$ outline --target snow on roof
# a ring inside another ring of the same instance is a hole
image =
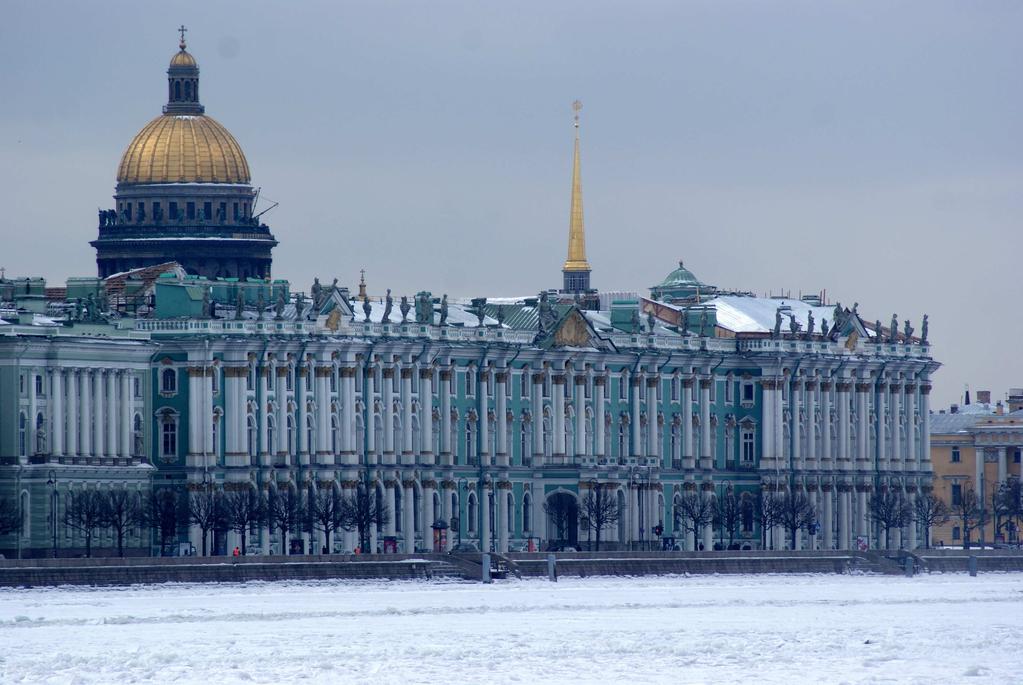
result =
[[[814,306],[797,299],[789,299],[734,296],[718,296],[704,304],[715,307],[717,318],[717,325],[737,333],[754,332],[758,333],[771,332],[775,328],[776,312],[780,307],[789,309],[782,311],[782,331],[789,331],[789,320],[794,317],[803,331],[807,330],[809,313],[813,313],[815,329],[819,330],[822,320],[827,319],[830,326],[833,322],[834,308],[829,306]]]

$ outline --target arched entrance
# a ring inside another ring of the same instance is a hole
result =
[[[577,500],[572,494],[565,492],[558,492],[549,496],[544,506],[547,519],[547,537],[552,545],[578,545],[578,516],[579,512]]]

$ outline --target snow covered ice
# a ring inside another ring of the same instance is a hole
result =
[[[457,582],[308,582],[229,584],[173,584],[116,588],[0,589],[0,683],[104,683],[457,682],[886,683],[1009,683],[1023,679],[1023,574],[947,574],[916,577],[785,575],[562,579],[557,585],[540,579],[500,581],[490,586]]]

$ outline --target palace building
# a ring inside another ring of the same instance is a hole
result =
[[[198,103],[198,66],[182,42],[169,67],[169,104],[131,141],[118,170],[115,209],[101,214],[97,277],[71,279],[59,289],[28,278],[0,280],[0,495],[18,500],[24,531],[0,538],[0,553],[34,555],[77,553],[84,544],[79,533],[62,525],[61,504],[77,489],[129,486],[134,490],[290,492],[301,498],[368,489],[394,515],[372,535],[371,547],[410,552],[469,542],[495,551],[555,545],[584,546],[595,533],[580,507],[590,491],[611,492],[618,515],[600,535],[607,548],[786,548],[793,544],[778,525],[765,529],[755,511],[761,493],[804,493],[816,509],[816,521],[796,536],[797,548],[844,549],[883,541],[867,513],[870,493],[895,488],[911,498],[932,488],[929,393],[936,368],[926,330],[865,322],[856,310],[812,298],[774,298],[721,290],[701,282],[681,264],[644,297],[603,298],[591,285],[583,222],[578,105],[576,111],[568,244],[561,288],[540,290],[535,298],[455,297],[423,290],[393,298],[314,281],[306,292],[269,276],[273,236],[255,217],[247,161],[233,138]],[[691,496],[710,503],[734,497],[740,514],[729,531],[718,521],[686,526],[674,513]],[[323,535],[302,529],[287,536],[264,525],[249,542],[265,552],[322,551]],[[182,520],[176,540],[200,548],[198,527]],[[213,549],[223,553],[238,543],[235,532],[217,534]],[[923,539],[911,524],[896,543],[912,547]],[[353,550],[356,533],[343,532],[334,549]],[[148,533],[133,531],[135,551],[150,549]]]

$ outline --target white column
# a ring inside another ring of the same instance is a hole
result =
[[[93,389],[94,434],[94,456],[101,457],[107,455],[105,440],[105,404],[104,397],[105,379],[106,373],[104,369],[96,369],[94,374]]]
[[[800,378],[795,376],[791,385],[790,404],[790,421],[791,453],[792,457],[791,462],[791,468],[800,471],[804,469],[800,431],[800,421],[799,421],[803,383]]]
[[[433,389],[432,385],[433,371],[429,366],[419,368],[420,433],[421,437],[420,457],[425,464],[434,464],[433,447],[434,443],[433,432]],[[504,401],[502,392],[502,403]]]
[[[366,449],[367,461],[370,455],[376,458],[381,447],[376,440],[375,410],[376,384],[375,366],[364,368],[365,385],[364,408],[364,426],[366,441]]]
[[[117,371],[111,369],[106,372],[106,408],[105,412],[106,424],[105,456],[114,457],[118,455],[118,434],[117,425],[119,417],[117,383]]]
[[[889,460],[889,443],[885,438],[885,432],[888,426],[886,417],[887,397],[887,385],[882,376],[879,381],[876,387],[875,400],[875,414],[876,440],[879,457],[879,470],[884,473],[888,472],[890,467]]]
[[[433,531],[432,527],[436,520],[436,514],[434,506],[434,492],[433,481],[422,481],[423,502],[422,500],[423,512],[421,526],[422,547],[427,551],[433,551]]]
[[[834,468],[831,434],[831,395],[832,381],[823,382],[823,380],[820,385],[821,391],[821,443],[820,447],[821,461],[819,467],[824,470],[830,470]],[[831,495],[829,492],[828,498],[830,502]]]
[[[837,456],[839,469],[846,470],[850,467],[849,456],[850,401],[849,395],[850,383],[846,381],[840,381],[836,383],[838,410],[838,452]]]
[[[920,470],[927,472],[932,471],[931,458],[930,410],[929,396],[932,387],[928,381],[924,380],[920,387],[921,393],[919,410],[921,422],[922,449]]]
[[[682,451],[683,469],[690,472],[695,468],[694,444],[693,436],[692,400],[694,379],[692,377],[682,378],[682,402],[681,407]]]
[[[500,554],[507,554],[509,550],[509,540],[508,523],[509,519],[508,494],[511,490],[511,483],[505,482],[501,482],[495,492],[498,498],[497,505],[498,516],[496,524],[498,527],[498,547],[497,552]]]
[[[395,450],[393,424],[393,381],[394,367],[390,365],[384,365],[382,372],[382,380],[381,399],[383,406],[383,423],[382,430],[384,462],[393,464]]]
[[[700,387],[701,444],[700,455],[700,469],[706,473],[713,469],[714,459],[711,449],[713,428],[711,424],[711,408],[710,393],[712,378],[700,378]]]
[[[543,464],[544,447],[543,432],[543,401],[542,394],[544,375],[542,371],[538,371],[532,374],[532,394],[531,409],[532,415],[533,461],[533,466],[539,466]]]
[[[871,388],[870,384],[858,381],[855,385],[855,394],[857,406],[857,438],[856,443],[857,459],[856,468],[861,471],[869,470],[868,458],[869,432],[869,422],[868,393]]]
[[[588,423],[586,419],[585,392],[587,377],[583,374],[579,374],[574,377],[574,397],[573,395],[575,413],[574,450],[574,454],[580,457],[586,454],[587,433]]]
[[[915,429],[917,412],[916,391],[916,384],[906,384],[906,442],[907,447],[906,456],[906,470],[918,470],[921,460],[919,455]]]
[[[865,484],[861,484],[856,487],[857,503],[857,515],[856,519],[857,523],[858,535],[863,537],[868,540],[868,544],[873,548],[881,547],[874,542],[870,540],[870,535],[867,511],[868,488]]]
[[[818,385],[816,379],[812,379],[805,384],[806,410],[805,414],[806,420],[805,426],[806,434],[806,450],[804,464],[806,469],[815,470],[820,468],[819,449],[816,439],[816,395]],[[816,499],[816,491],[813,498]]]
[[[490,503],[490,497],[492,489],[485,487],[481,490],[482,496],[479,505],[481,509],[480,550],[484,552],[491,551],[491,526]]]
[[[288,412],[287,379],[289,367],[283,363],[275,368],[275,390],[274,394],[276,405],[276,419],[277,431],[275,437],[276,444],[271,446],[270,452],[283,460],[281,463],[288,464],[287,456],[290,449],[287,426]],[[318,419],[322,419],[323,413],[322,406],[318,403],[317,408]],[[329,396],[326,400],[329,416]],[[294,429],[298,429],[297,425],[293,424]],[[317,422],[317,431],[319,428],[319,422]]]
[[[839,496],[839,543],[838,548],[844,550],[850,548],[850,490],[848,485],[840,485],[838,494]]]
[[[831,483],[822,484],[822,494],[823,516],[822,524],[823,532],[823,550],[834,550],[834,528],[833,505],[833,487]]]
[[[400,481],[389,479],[385,481],[385,502],[388,509],[392,514],[385,525],[385,536],[395,536],[396,532],[396,523],[399,513],[396,509],[396,504],[395,489],[402,486]]]
[[[453,489],[447,480],[442,484],[441,495],[441,507],[443,520],[450,526],[453,514],[452,507],[452,493]],[[445,545],[445,551],[450,551],[458,534],[457,530],[449,528]]]
[[[918,527],[915,521],[911,521],[908,527],[908,541],[907,545],[909,550],[915,550],[918,546]],[[914,490],[914,491],[907,493],[907,495],[910,507],[915,508],[915,501],[918,493]]]
[[[245,379],[248,371],[247,367],[227,366],[224,370],[225,417],[224,421],[226,446],[225,463],[230,466],[241,466],[249,463],[246,446],[247,440],[247,411],[243,396]]]
[[[451,387],[450,382],[452,371],[449,367],[440,370],[440,386],[438,390],[440,402],[440,438],[441,462],[444,466],[453,464],[451,438],[452,431],[451,420]]]
[[[497,465],[505,467],[509,464],[507,441],[507,393],[508,371],[501,369],[495,373],[495,420],[496,444],[495,455]]]
[[[309,416],[308,408],[309,368],[303,359],[299,359],[296,364],[295,371],[295,392],[294,399],[295,409],[294,418],[296,433],[296,443],[297,455],[294,455],[290,464],[308,466],[311,462],[309,458],[310,447],[309,434],[307,427]],[[315,432],[315,418],[313,422]]]
[[[77,456],[79,452],[78,434],[79,430],[78,407],[80,387],[79,382],[79,369],[72,368],[67,370],[68,375],[67,404],[67,416],[66,453],[70,456]]]
[[[400,371],[400,384],[402,417],[401,436],[402,440],[401,451],[403,459],[401,463],[413,463],[412,398],[412,376],[414,369],[410,366],[401,366]]]
[[[894,382],[889,385],[891,391],[890,424],[890,438],[891,442],[890,459],[890,468],[896,471],[904,469],[901,429],[901,408],[902,388],[901,384]]]
[[[490,465],[489,417],[488,383],[490,371],[482,367],[477,374],[476,392],[478,401],[477,408],[478,418],[477,425],[479,444],[478,452],[480,465],[485,466]]]
[[[642,455],[641,409],[642,391],[642,377],[639,375],[634,375],[629,378],[630,386],[630,396],[631,406],[630,425],[632,430],[631,437],[631,451],[630,456],[637,457]]]
[[[335,463],[329,438],[331,401],[330,403],[329,380],[330,376],[333,371],[333,366],[321,359],[314,368],[314,388],[316,409],[314,422],[315,426],[314,434],[315,438],[316,464],[321,465],[331,465]]]
[[[760,464],[762,470],[775,469],[775,458],[774,423],[776,382],[771,379],[765,379],[761,381],[762,391],[762,428],[761,432],[762,448]]]
[[[552,427],[553,431],[552,454],[556,457],[564,457],[566,453],[565,418],[565,410],[564,391],[566,378],[564,373],[558,372],[553,375],[552,382],[552,410],[553,416]]]
[[[92,414],[91,410],[92,394],[92,369],[85,368],[81,370],[80,383],[81,411],[80,416],[80,451],[82,455],[88,457],[94,454],[92,435]]]
[[[415,525],[415,510],[414,481],[406,479],[402,484],[404,488],[403,501],[403,523],[402,527],[404,548],[403,549],[405,553],[410,554],[415,553],[415,540],[416,536]]]
[[[605,387],[606,379],[602,374],[594,377],[593,403],[594,413],[594,448],[595,456],[600,457],[606,456],[605,435]]]
[[[64,455],[64,425],[65,418],[63,408],[64,393],[63,382],[63,370],[59,368],[52,368],[50,375],[50,382],[51,386],[49,399],[51,434],[50,454],[57,456]]]
[[[638,514],[639,510],[639,484],[630,484],[629,491],[628,511],[629,527],[629,539],[630,547],[640,539],[640,523]]]
[[[119,374],[120,384],[120,434],[119,455],[123,458],[128,458],[132,456],[133,440],[133,410],[132,385],[133,372],[129,370],[124,370]]]
[[[820,517],[819,500],[817,487],[811,484],[812,489],[807,493],[813,510],[817,513],[818,521]],[[819,539],[817,534],[809,534],[808,539],[809,549],[815,551],[819,549],[818,543]]]
[[[647,431],[647,438],[646,453],[648,457],[657,457],[659,454],[658,444],[660,435],[658,428],[658,407],[657,396],[658,384],[660,381],[659,374],[655,372],[647,376],[646,381]]]
[[[269,392],[269,380],[271,369],[267,360],[262,360],[262,366],[257,368],[259,387],[256,399],[260,442],[258,452],[260,456],[259,463],[267,467],[271,462],[268,455],[272,452],[274,446],[269,445],[269,418],[268,414]],[[280,431],[280,425],[276,428]]]

